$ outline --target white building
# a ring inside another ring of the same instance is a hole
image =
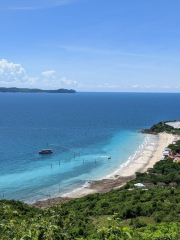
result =
[[[175,129],[180,129],[180,121],[176,121],[174,122],[166,122],[165,124],[174,128]]]
[[[164,151],[163,154],[163,156],[169,156],[169,151]]]

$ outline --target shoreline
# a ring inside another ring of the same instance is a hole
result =
[[[108,177],[101,180],[93,181],[91,185],[87,187],[77,189],[72,192],[67,194],[62,197],[51,198],[43,201],[38,201],[31,205],[42,209],[48,207],[56,205],[60,202],[66,202],[76,198],[80,198],[89,194],[98,193],[105,193],[113,189],[117,189],[125,185],[129,181],[135,178],[135,172],[145,172],[149,168],[153,167],[154,164],[162,157],[162,153],[165,147],[167,147],[174,140],[174,135],[163,132],[158,134],[158,141],[156,145],[156,143],[152,143],[146,146],[140,154],[126,165],[123,169],[119,169]]]

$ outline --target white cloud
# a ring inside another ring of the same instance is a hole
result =
[[[142,86],[137,85],[130,85],[129,87],[134,88],[138,88]]]
[[[17,63],[15,64],[4,59],[0,60],[0,83],[6,85],[10,85],[14,84],[18,85],[22,84],[26,84],[31,85],[36,83],[37,78],[32,78],[27,75],[25,69],[20,65],[22,64]]]
[[[121,86],[113,84],[103,83],[105,84],[95,84],[97,85],[90,84],[86,84],[80,83],[75,81],[78,88],[83,88],[87,90],[88,89],[103,89],[101,90],[106,89],[116,89],[121,88]]]
[[[47,83],[46,84],[56,81],[56,76],[53,74],[55,74],[55,70],[51,70],[43,72],[42,73],[42,74],[44,78],[43,83]]]
[[[120,88],[120,86],[119,85],[115,85],[106,83],[102,85],[100,84],[99,83],[98,88],[107,88],[111,89],[116,88]]]
[[[43,71],[41,74],[43,77],[36,78],[38,77],[33,77],[33,78],[28,76],[24,68],[18,63],[8,62],[7,60],[3,59],[1,60],[0,61],[0,84],[4,86],[8,86],[13,87],[11,86],[24,87],[31,87],[29,86],[38,87],[46,87],[51,89],[52,88],[67,88],[73,87],[77,87],[81,85],[76,81],[68,79],[65,77],[60,78],[56,76],[56,71],[54,70]]]
[[[46,77],[52,77],[54,75],[55,71],[56,70],[51,70],[43,72],[42,71],[42,75]]]
[[[42,72],[43,77],[44,75],[44,80],[41,81],[41,84],[45,86],[58,87],[65,87],[78,86],[78,82],[76,81],[70,80],[65,77],[63,77],[59,79],[55,76],[55,72],[54,70],[50,70],[48,71]]]
[[[63,76],[60,80],[61,83],[65,85],[76,85],[79,83],[76,81],[69,80],[64,77]]]
[[[157,86],[155,85],[148,85],[150,86],[145,86],[145,88],[149,89],[153,88],[157,88]]]

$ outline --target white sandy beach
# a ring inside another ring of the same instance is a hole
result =
[[[159,136],[158,141],[157,143],[153,142],[149,143],[143,150],[143,151],[138,154],[127,166],[122,169],[117,170],[114,174],[110,175],[108,178],[97,181],[96,181],[91,185],[88,187],[84,187],[77,189],[72,192],[68,194],[66,194],[60,197],[55,198],[37,202],[33,205],[37,207],[44,208],[50,206],[56,205],[57,204],[61,201],[65,201],[69,199],[75,198],[79,198],[93,193],[102,193],[110,191],[112,189],[117,189],[123,186],[129,181],[135,177],[135,173],[138,172],[144,172],[149,168],[153,167],[154,164],[163,156],[163,152],[166,147],[173,142],[174,138],[173,134],[161,133],[157,135]]]
[[[163,152],[166,147],[173,142],[174,136],[171,134],[164,133],[160,133],[159,136],[158,144],[155,146],[150,146],[146,147],[146,148],[138,158],[139,159],[134,160],[131,165],[127,166],[119,175],[123,177],[125,177],[133,175],[140,170],[142,171],[140,172],[145,172],[148,168],[152,168],[155,163],[162,157],[163,157]]]
[[[149,168],[153,167],[154,164],[163,156],[163,152],[166,147],[173,142],[174,137],[172,134],[168,134],[164,132],[165,133],[162,133],[158,134],[159,139],[157,144],[153,143],[149,144],[140,154],[140,155],[127,165],[124,169],[120,169],[115,172],[115,174],[112,174],[110,178],[107,178],[108,181],[105,183],[102,181],[102,185],[109,184],[112,186],[112,181],[114,181],[117,183],[119,182],[118,179],[120,178],[125,180],[121,182],[119,183],[121,184],[115,184],[117,185],[111,188],[115,189],[121,187],[125,184],[127,180],[126,179],[130,178],[134,176],[136,172],[144,172]],[[100,192],[100,189],[97,189],[97,184],[94,185],[89,188],[81,188],[74,191],[70,193],[65,195],[65,197],[76,198],[82,197],[86,195],[91,194],[96,192]],[[99,185],[101,185],[100,182]],[[108,190],[108,185],[107,188]]]

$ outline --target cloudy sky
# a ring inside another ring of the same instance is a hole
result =
[[[62,0],[0,0],[0,87],[26,87],[47,89],[70,88],[80,91],[153,92],[180,92],[180,86],[180,0],[174,0]]]

